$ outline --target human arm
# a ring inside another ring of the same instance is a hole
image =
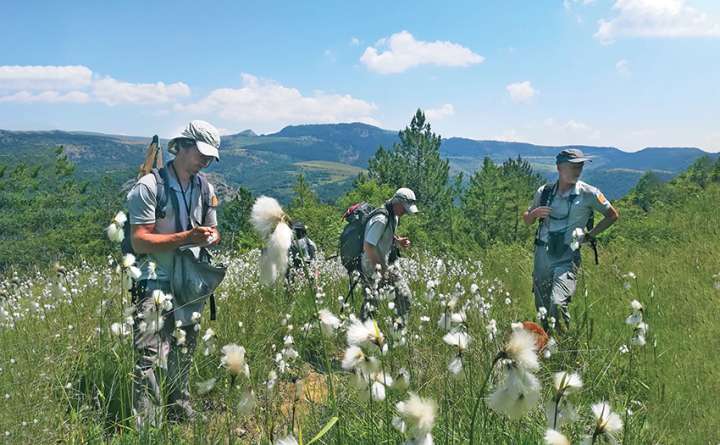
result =
[[[541,198],[543,187],[540,187],[535,193],[533,199],[528,208],[522,215],[523,220],[526,225],[531,225],[538,219],[547,218],[550,214],[552,209],[548,206],[541,206]]]
[[[373,269],[376,269],[379,264],[383,272],[387,269],[387,265],[384,261],[378,250],[377,246],[376,246],[365,241],[363,244],[363,250],[369,262]]]
[[[219,240],[219,233],[215,227],[207,227],[199,226],[186,231],[168,234],[163,234],[155,233],[155,223],[150,224],[144,224],[132,225],[131,229],[131,241],[134,251],[139,254],[170,252],[181,246],[190,244],[195,245],[206,245],[209,237],[216,233],[217,239],[210,244],[216,244]]]

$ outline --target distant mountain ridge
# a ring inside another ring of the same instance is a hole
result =
[[[250,130],[222,137],[221,161],[210,168],[212,172],[221,176],[231,186],[243,185],[256,193],[268,193],[284,198],[288,196],[296,173],[303,171],[322,198],[331,199],[349,187],[359,168],[366,168],[367,162],[380,146],[389,148],[399,140],[397,132],[361,123],[290,125],[275,133],[259,135]],[[37,156],[58,145],[63,145],[71,159],[82,169],[97,171],[116,171],[136,168],[142,161],[150,137],[129,136],[77,131],[14,131],[0,130],[0,163],[15,162],[17,158]],[[625,152],[614,147],[572,145],[594,158],[587,166],[583,178],[604,190],[609,197],[616,198],[626,194],[645,171],[653,170],[668,179],[684,170],[700,156],[718,156],[694,147],[649,147],[637,152]],[[554,157],[563,147],[451,137],[442,141],[441,154],[450,160],[452,171],[470,175],[481,166],[486,155],[496,162],[520,156],[531,162],[536,170],[551,179],[554,175]],[[160,140],[164,146],[168,140]]]

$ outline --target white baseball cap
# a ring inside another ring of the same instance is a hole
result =
[[[404,187],[398,189],[393,196],[392,201],[402,203],[404,207],[406,212],[410,214],[414,214],[418,212],[418,209],[416,205],[416,197],[414,192],[408,188]]]
[[[199,120],[193,120],[187,126],[184,131],[180,135],[173,138],[168,142],[168,151],[173,154],[177,153],[178,139],[190,139],[194,141],[200,153],[206,156],[211,156],[215,158],[219,161],[220,136],[218,130],[211,124],[205,121]]]

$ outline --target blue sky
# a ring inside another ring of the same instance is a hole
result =
[[[207,119],[228,134],[250,128],[259,133],[274,132],[289,124],[361,121],[396,130],[406,126],[416,107],[425,109],[435,130],[446,137],[513,140],[544,144],[610,145],[632,151],[648,146],[694,146],[720,152],[720,3],[714,0],[500,0],[442,2],[303,2],[241,1],[189,2],[60,2],[14,1],[4,4],[0,40],[0,128],[15,130],[63,129],[142,135],[171,136],[193,118]]]

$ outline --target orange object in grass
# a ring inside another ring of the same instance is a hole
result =
[[[549,336],[541,326],[536,323],[529,321],[525,321],[522,323],[524,329],[534,334],[536,339],[536,344],[538,351],[542,351],[547,344],[549,340]]]

